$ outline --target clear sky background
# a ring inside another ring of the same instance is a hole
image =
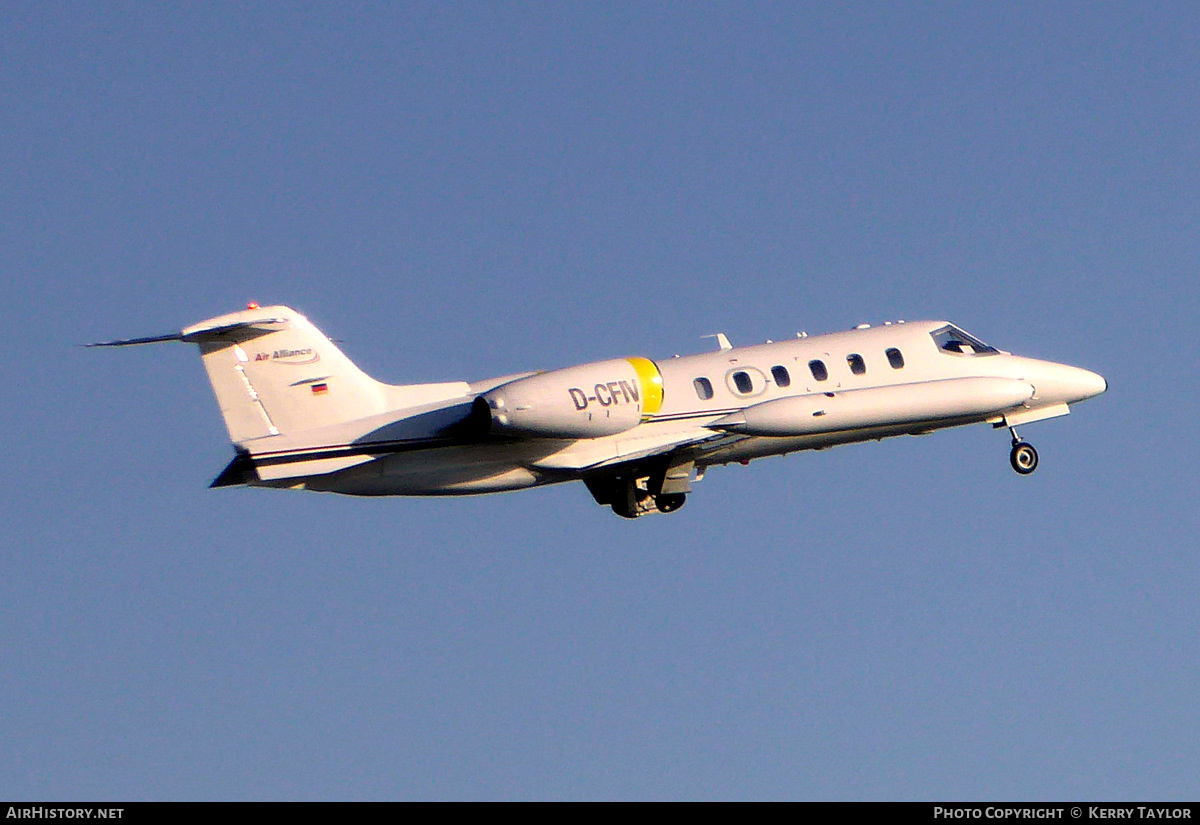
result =
[[[1200,6],[1193,3],[167,4],[8,2],[0,8],[0,320],[6,333],[0,406],[0,797],[66,799],[676,798],[1195,800],[1200,772],[1200,561],[1196,439],[1200,233]],[[711,348],[698,336],[722,330],[743,344],[897,318],[948,318],[1000,348],[1100,371],[1112,389],[1066,417],[1023,428],[1043,462],[1028,479],[1009,469],[1007,434],[980,427],[713,469],[678,514],[622,522],[577,484],[473,499],[366,499],[206,486],[233,455],[194,347],[82,350],[81,342],[167,332],[253,301],[288,304],[305,313],[369,373],[394,383],[477,378],[634,354],[661,357]]]

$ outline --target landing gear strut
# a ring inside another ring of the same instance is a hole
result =
[[[1014,428],[1009,428],[1012,435],[1012,448],[1010,454],[1010,464],[1017,473],[1023,475],[1029,475],[1037,469],[1039,459],[1037,451],[1032,445],[1022,440],[1017,434]]]
[[[654,512],[655,506],[653,497],[645,490],[638,486],[636,478],[618,478],[616,482],[616,492],[611,503],[611,507],[614,513],[624,518],[633,519]]]

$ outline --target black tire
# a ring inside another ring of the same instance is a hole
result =
[[[686,502],[686,493],[664,493],[655,497],[655,504],[660,513],[670,513],[679,510]]]
[[[1010,464],[1017,473],[1023,475],[1029,475],[1037,469],[1039,459],[1037,451],[1033,446],[1025,442],[1017,442],[1012,448],[1010,455]]]

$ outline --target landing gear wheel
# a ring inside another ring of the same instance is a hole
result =
[[[1018,474],[1025,475],[1033,473],[1037,468],[1039,459],[1036,449],[1029,443],[1022,441],[1014,442],[1010,455],[1010,463],[1012,467]]]
[[[655,497],[655,504],[660,513],[668,513],[675,512],[683,506],[686,500],[686,494],[682,493],[664,493]]]

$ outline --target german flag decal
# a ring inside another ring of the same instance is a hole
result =
[[[311,385],[312,393],[315,395],[320,395],[328,393],[328,384],[323,382]]]

